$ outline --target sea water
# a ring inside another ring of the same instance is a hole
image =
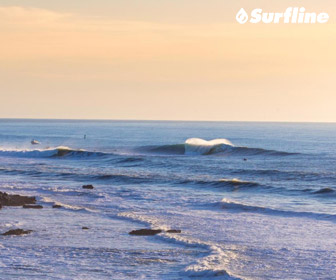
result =
[[[0,236],[0,279],[336,279],[336,124],[282,123],[121,121],[19,120],[0,120],[0,192],[35,196],[44,209],[24,209],[20,207],[5,207],[1,210],[0,233],[17,228],[34,230],[31,234],[23,236]],[[143,228],[182,230],[180,234],[163,233],[147,237],[128,235],[129,231]],[[94,190],[82,189],[83,184],[94,184]],[[40,145],[31,145],[31,139],[39,140]],[[51,208],[54,203],[61,205],[60,209]]]

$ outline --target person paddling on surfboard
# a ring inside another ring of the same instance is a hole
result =
[[[40,144],[40,142],[34,139],[32,139],[31,142],[32,145],[36,145]]]

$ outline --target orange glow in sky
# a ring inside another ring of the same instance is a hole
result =
[[[145,119],[188,120],[293,121],[318,121],[335,122],[336,90],[335,82],[336,74],[336,7],[333,1],[300,1],[297,5],[311,11],[330,13],[330,21],[325,24],[238,24],[235,20],[236,13],[242,8],[249,10],[260,7],[266,10],[283,12],[288,6],[293,6],[293,1],[247,1],[212,1],[188,0],[172,1],[168,0],[72,1],[5,0],[0,2],[0,117],[23,118]]]

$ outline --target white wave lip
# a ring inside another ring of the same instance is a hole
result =
[[[185,154],[190,155],[204,155],[211,154],[219,152],[222,152],[235,146],[228,140],[226,139],[215,139],[208,141],[203,139],[197,138],[190,138],[185,141]]]
[[[50,157],[55,156],[59,154],[66,154],[72,152],[85,152],[87,151],[81,149],[77,150],[74,150],[69,147],[65,146],[59,146],[54,148],[36,149],[4,149],[0,150],[0,156],[9,157],[31,158]]]
[[[55,155],[60,150],[65,150],[69,151],[72,150],[68,147],[62,146],[60,146],[55,148],[37,149],[6,149],[0,150],[0,154],[1,156],[18,157],[47,157]]]
[[[56,200],[52,199],[48,197],[42,197],[42,199],[41,200],[46,203],[50,203],[59,205],[67,209],[72,210],[79,211],[83,210],[94,213],[99,212],[96,210],[92,209],[82,206],[72,205],[60,202]]]

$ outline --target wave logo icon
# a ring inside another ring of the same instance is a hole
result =
[[[250,23],[254,24],[258,23],[271,24],[271,23],[276,24],[284,23],[285,24],[313,24],[318,23],[323,24],[328,22],[330,18],[328,13],[305,12],[307,10],[303,7],[289,7],[283,12],[264,12],[262,8],[257,8],[251,11],[250,16],[242,7],[236,15],[236,19],[239,24],[244,24],[249,21]]]
[[[248,15],[244,9],[242,7],[237,14],[236,17],[237,22],[241,24],[245,24],[248,20]]]

